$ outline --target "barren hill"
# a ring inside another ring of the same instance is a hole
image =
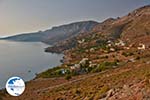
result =
[[[100,23],[94,27],[93,27],[92,31],[88,31],[90,32],[80,34],[71,38],[67,38],[65,41],[61,41],[61,43],[58,43],[52,47],[46,49],[46,51],[53,52],[62,52],[62,51],[76,47],[79,40],[83,39],[90,38],[90,41],[87,42],[90,42],[100,40],[101,37],[105,37],[105,39],[121,39],[128,43],[130,43],[134,44],[134,42],[140,42],[139,39],[143,38],[143,40],[149,36],[150,34],[150,5],[142,7],[138,9],[137,9],[125,16],[116,18],[117,19],[110,18],[101,23]],[[147,41],[148,43],[148,38]]]

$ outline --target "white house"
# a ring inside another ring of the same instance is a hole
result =
[[[114,52],[116,50],[114,48],[110,48],[110,51]]]
[[[85,42],[85,39],[81,39],[83,40],[78,40],[78,43],[81,44]]]
[[[146,48],[145,44],[140,43],[138,49],[141,50],[145,50]]]
[[[120,41],[114,44],[117,46],[125,46],[125,43],[121,40],[118,40]]]

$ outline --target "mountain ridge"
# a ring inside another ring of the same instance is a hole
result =
[[[134,10],[128,14],[122,17],[119,17],[115,19],[113,18],[109,18],[105,20],[105,21],[98,24],[94,27],[93,28],[86,36],[81,36],[82,34],[73,38],[67,39],[67,40],[53,46],[46,49],[47,52],[62,52],[68,49],[74,48],[77,45],[79,41],[86,38],[94,37],[96,37],[92,39],[91,38],[89,42],[99,41],[101,36],[102,37],[106,39],[104,40],[113,40],[120,39],[129,44],[135,43],[133,42],[137,42],[139,43],[138,39],[142,37],[150,34],[150,18],[149,20],[150,12],[150,5],[149,5],[142,7],[135,10]],[[76,45],[69,45],[73,42],[70,41],[74,41],[74,43],[72,44],[76,44]],[[86,46],[86,42],[81,45],[85,44]],[[97,37],[94,36],[97,35]],[[87,43],[89,44],[88,41]],[[83,34],[85,34],[84,32]],[[75,39],[76,37],[76,41]],[[68,44],[67,42],[68,40]],[[95,43],[96,46],[96,42]],[[136,39],[138,40],[135,40]]]
[[[50,29],[44,30],[46,31],[42,31],[31,33],[27,33],[27,34],[25,33],[17,35],[6,37],[1,39],[7,40],[18,41],[33,42],[43,42],[48,44],[52,44],[59,41],[67,38],[72,36],[73,35],[83,32],[89,31],[90,30],[97,24],[99,23],[95,21],[79,21],[81,22],[76,22],[68,24],[61,25],[59,26],[53,27]]]

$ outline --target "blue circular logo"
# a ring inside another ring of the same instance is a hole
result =
[[[19,77],[11,77],[11,79],[10,77],[6,83],[6,89],[9,94],[13,96],[19,96],[24,92],[25,88],[25,84],[23,80],[24,79],[22,79]]]

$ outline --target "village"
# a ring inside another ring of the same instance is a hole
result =
[[[69,63],[65,63],[63,65],[53,69],[49,69],[49,70],[45,72],[40,74],[40,76],[46,77],[45,74],[49,76],[48,77],[58,77],[65,76],[70,79],[72,77],[70,76],[79,75],[90,73],[100,72],[108,69],[115,68],[119,67],[120,66],[129,62],[136,62],[137,59],[140,59],[140,57],[136,55],[139,54],[140,54],[145,51],[143,50],[150,49],[148,48],[150,47],[143,43],[140,43],[137,45],[136,46],[132,44],[128,45],[123,40],[119,39],[118,40],[114,42],[115,41],[108,40],[106,43],[105,48],[101,48],[97,50],[96,48],[91,48],[87,50],[85,50],[85,53],[88,53],[86,57],[85,57],[80,60],[74,61],[76,62],[70,63],[73,61],[69,61]],[[82,41],[77,41],[81,44],[84,43],[84,39],[80,40]],[[68,58],[69,58],[68,54],[67,57]],[[100,55],[97,55],[98,54]]]

